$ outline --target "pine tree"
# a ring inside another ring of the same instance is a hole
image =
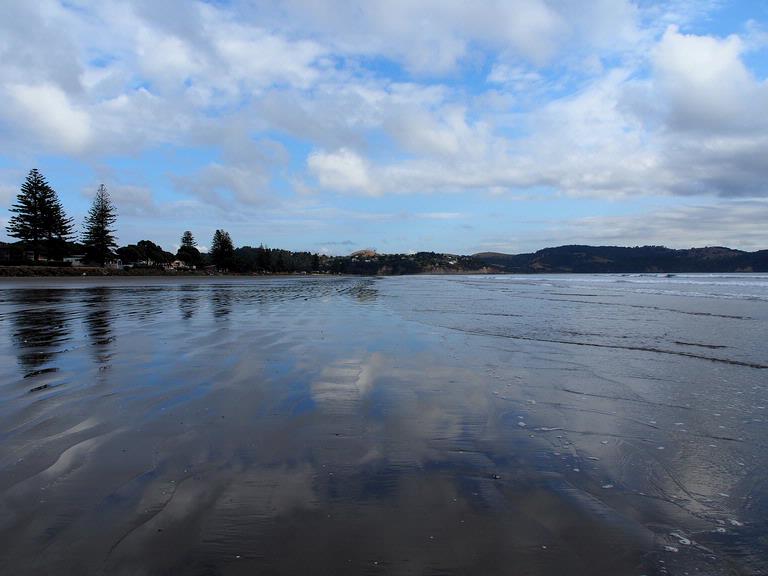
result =
[[[182,243],[177,251],[176,256],[177,259],[182,261],[186,265],[190,267],[196,267],[202,264],[202,255],[196,247],[196,243],[190,232],[188,231],[183,234],[181,241]]]
[[[187,230],[183,234],[181,238],[181,246],[188,247],[192,248],[197,246],[197,243],[193,236],[192,232]]]
[[[109,257],[113,256],[113,249],[117,247],[116,240],[114,234],[115,230],[111,227],[116,220],[115,208],[111,201],[107,188],[102,184],[98,189],[92,205],[85,219],[82,241],[86,250],[86,259],[104,267]]]
[[[46,243],[47,255],[49,259],[59,259],[64,256],[66,249],[66,243],[72,240],[73,234],[73,219],[66,216],[64,209],[55,191],[51,187],[47,187],[45,194],[45,199],[44,203],[46,210],[44,217],[44,228]]]
[[[72,235],[72,219],[67,217],[55,191],[37,169],[32,169],[26,179],[17,198],[17,203],[10,208],[10,212],[14,213],[6,228],[9,235],[30,244],[33,251],[35,261],[39,261],[41,242],[46,242],[49,257],[57,255],[62,251],[66,241],[70,240]]]
[[[227,269],[232,267],[234,254],[234,247],[229,233],[222,230],[217,229],[214,234],[212,241],[210,254],[213,262],[216,267],[220,269]]]
[[[176,258],[180,260],[190,267],[196,267],[202,264],[202,256],[196,247],[197,243],[191,231],[186,230],[181,237],[181,245],[177,251]]]

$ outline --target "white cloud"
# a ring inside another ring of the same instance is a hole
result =
[[[315,153],[309,157],[308,166],[324,188],[374,195],[452,192],[473,189],[485,192],[542,186],[554,186],[573,194],[613,196],[648,191],[648,174],[657,167],[657,158],[643,140],[643,128],[636,118],[619,110],[618,102],[630,72],[618,70],[595,82],[582,92],[544,105],[530,114],[525,136],[515,138],[505,137],[494,130],[493,117],[470,120],[470,109],[452,103],[446,93],[426,104],[406,100],[381,87],[369,117],[378,116],[381,127],[409,156],[378,163],[346,148],[343,153]]]
[[[125,3],[112,2],[75,6],[46,1],[38,3],[12,3],[11,11],[0,25],[0,92],[13,106],[5,106],[0,119],[19,135],[9,152],[16,152],[20,147],[38,152],[53,151],[75,155],[135,152],[150,145],[182,143],[194,127],[208,123],[210,110],[226,117],[265,91],[280,86],[309,89],[324,69],[325,49],[311,40],[291,39],[253,23],[240,21],[227,9],[200,3],[177,4],[174,14],[165,14],[141,1]],[[30,83],[30,70],[34,71],[35,83]],[[172,17],[184,23],[174,24]]]
[[[175,177],[175,183],[178,189],[188,192],[208,203],[223,207],[232,207],[238,204],[253,205],[263,203],[266,195],[267,175],[259,170],[240,166],[212,163],[203,168],[191,177]]]
[[[529,91],[542,85],[545,81],[544,77],[533,69],[520,66],[512,66],[502,63],[495,63],[492,68],[487,78],[488,83],[500,84],[516,92],[522,92]]]
[[[372,0],[350,8],[349,4],[335,0],[316,0],[312,2],[290,0],[282,3],[271,15],[275,24],[316,34],[338,51],[354,54],[380,55],[403,62],[406,67],[417,73],[445,72],[454,69],[459,62],[468,57],[475,44],[506,50],[537,61],[542,61],[551,56],[556,47],[558,38],[565,24],[557,12],[542,0],[518,0],[514,2],[490,2],[482,7],[457,0],[428,0],[417,2],[402,0]]]
[[[466,108],[449,104],[432,110],[414,107],[401,113],[395,110],[387,116],[384,127],[407,151],[422,155],[449,158],[460,156],[477,158],[485,154],[491,138],[491,128],[482,122],[468,123]]]
[[[123,185],[109,185],[108,191],[113,202],[116,208],[116,212],[121,216],[156,216],[158,208],[151,190],[147,187],[143,186]],[[82,192],[86,197],[92,198],[95,191],[89,189]]]
[[[308,168],[312,175],[316,177],[322,187],[336,191],[347,192],[351,191],[369,195],[377,195],[378,191],[370,176],[367,162],[355,152],[345,147],[332,152],[316,151],[309,155],[307,162]]]
[[[258,28],[220,21],[212,23],[212,42],[219,61],[227,67],[234,80],[243,80],[256,86],[266,86],[272,84],[288,84],[303,88],[311,86],[320,74],[313,64],[324,54],[324,49],[312,41],[289,41],[279,36]]]
[[[711,37],[681,34],[676,27],[669,27],[653,53],[655,77],[660,94],[659,100],[665,108],[665,120],[671,129],[687,131],[729,131],[760,130],[768,124],[768,85],[758,81],[746,67],[742,59],[745,43],[737,36],[733,35],[723,39]]]
[[[46,83],[33,85],[25,84],[16,84],[8,86],[6,95],[9,100],[6,114],[11,115],[13,119],[6,117],[7,121],[15,122],[20,130],[29,131],[37,138],[47,142],[49,146],[55,150],[75,154],[84,150],[90,142],[92,136],[91,119],[88,113],[80,107],[73,104],[67,94],[58,86]]]
[[[154,79],[166,82],[178,82],[194,76],[201,71],[203,64],[190,45],[179,37],[166,35],[159,31],[146,27],[141,27],[137,33],[136,55],[145,74]]]
[[[764,96],[767,86],[750,75],[741,58],[741,44],[737,37],[722,39],[681,35],[675,28],[669,28],[651,53],[652,75],[646,80],[638,80],[636,67],[615,68],[591,80],[578,92],[545,102],[513,120],[521,134],[510,138],[500,133],[493,110],[470,120],[475,111],[452,103],[453,93],[444,90],[428,101],[405,100],[388,86],[369,85],[367,91],[377,97],[355,102],[355,109],[365,111],[408,155],[377,162],[358,151],[354,157],[310,157],[310,171],[325,174],[320,183],[325,188],[365,194],[430,193],[475,189],[488,192],[543,187],[574,195],[616,198],[642,195],[709,194],[724,196],[762,196],[768,194],[768,168],[759,160],[767,151],[761,119],[768,119],[768,101]],[[490,75],[511,90],[520,89],[516,82],[537,82],[537,73],[496,64]],[[686,61],[688,53],[698,51],[714,63],[707,72],[701,72],[705,62]],[[320,160],[333,160],[334,177],[328,175]],[[321,118],[345,118],[319,108]],[[348,123],[330,130],[339,134],[350,128]],[[355,126],[354,136],[371,126]]]
[[[76,39],[77,21],[57,0],[42,0],[35,2],[13,1],[3,3],[0,21],[0,85],[25,84],[30,82],[30,74],[34,73],[34,82],[40,84],[52,84],[60,86],[65,92],[76,93],[80,88],[78,79],[83,67],[79,59]]]

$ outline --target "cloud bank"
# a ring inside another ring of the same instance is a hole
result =
[[[456,0],[414,2],[373,0],[354,7],[339,0],[246,2],[42,0],[38,2],[11,0],[3,5],[0,25],[0,111],[0,155],[19,172],[34,158],[47,155],[66,157],[103,173],[112,158],[135,157],[164,149],[206,150],[190,170],[165,175],[169,191],[157,197],[146,179],[123,176],[116,186],[128,214],[194,211],[223,214],[268,213],[270,218],[296,218],[297,197],[328,210],[346,201],[384,202],[393,197],[422,198],[419,213],[432,213],[434,222],[453,220],[450,196],[481,204],[490,196],[587,198],[630,204],[644,198],[672,198],[689,226],[703,215],[683,206],[727,206],[738,213],[736,200],[760,202],[768,196],[768,97],[762,24],[754,19],[727,33],[703,26],[718,3],[544,0],[468,3]],[[734,224],[719,220],[712,241],[737,239]],[[681,222],[659,238],[669,243],[706,238],[679,233]],[[6,178],[1,187],[17,184]]]

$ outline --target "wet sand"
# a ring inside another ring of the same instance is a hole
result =
[[[667,278],[628,276],[332,278],[120,278],[0,280],[0,574],[539,574],[543,575],[768,574],[768,276],[753,275],[691,276]]]

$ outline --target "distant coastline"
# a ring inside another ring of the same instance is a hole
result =
[[[723,247],[708,247],[677,250],[658,246],[631,247],[568,245],[522,254],[482,253],[471,255],[460,255],[420,252],[413,254],[379,254],[373,251],[342,256],[322,256],[317,258],[313,268],[272,270],[249,269],[223,272],[212,268],[179,270],[153,266],[129,267],[57,266],[53,263],[42,264],[4,265],[0,262],[0,277],[148,276],[162,276],[169,277],[227,275],[232,276],[337,275],[357,275],[382,276],[432,274],[471,274],[648,273],[768,273],[768,250],[749,252]],[[294,253],[281,251],[287,263]]]
[[[161,277],[172,278],[195,277],[232,276],[310,276],[327,275],[319,272],[310,273],[302,272],[281,272],[277,273],[265,272],[261,273],[251,272],[212,272],[204,270],[180,270],[156,268],[139,268],[123,269],[105,268],[90,266],[75,267],[67,266],[36,266],[32,265],[0,266],[0,278],[14,278],[93,277]]]
[[[546,248],[533,253],[515,255],[496,253],[474,254],[474,258],[489,266],[493,266],[511,273],[664,273],[735,273],[768,272],[768,250],[750,252],[719,246],[682,249],[672,249],[661,246],[640,246],[632,247],[610,246],[567,245],[551,248]]]

